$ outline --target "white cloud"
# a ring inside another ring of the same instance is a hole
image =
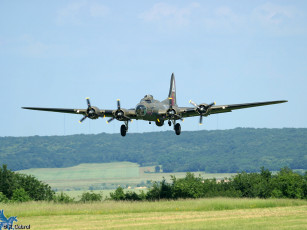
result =
[[[260,6],[254,9],[252,16],[254,19],[258,21],[264,25],[278,25],[286,22],[290,20],[294,17],[296,11],[293,7],[289,6],[283,6],[270,3],[266,3],[266,4]]]
[[[84,24],[87,19],[92,18],[104,17],[105,16],[109,13],[109,8],[103,5],[96,2],[88,1],[83,0],[85,1],[77,1],[70,3],[57,11],[57,18],[56,20],[58,24],[76,24],[74,25]]]
[[[190,22],[190,16],[193,10],[194,9],[199,7],[199,3],[193,3],[186,7],[182,8],[180,8],[176,6],[164,3],[156,3],[151,9],[147,11],[142,13],[140,16],[141,19],[148,22],[159,22],[166,23],[169,25],[181,26],[185,26],[189,24]]]

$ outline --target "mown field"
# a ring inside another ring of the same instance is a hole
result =
[[[112,163],[82,164],[77,166],[65,168],[36,168],[18,171],[21,173],[33,175],[40,180],[50,185],[53,189],[62,190],[88,190],[91,186],[95,190],[106,190],[106,187],[124,185],[135,187],[139,184],[146,184],[147,181],[160,181],[164,178],[169,182],[171,178],[170,175],[174,175],[178,178],[183,178],[186,174],[185,172],[173,173],[154,173],[154,166],[140,167],[138,164],[129,162],[116,162]],[[200,173],[203,178],[222,178],[229,177],[234,174],[225,173],[219,174],[213,174],[202,172],[194,172],[196,176]],[[152,172],[148,174],[146,171]]]
[[[4,209],[5,216],[17,216],[18,220],[18,224],[30,225],[32,229],[143,229],[306,229],[307,225],[307,200],[271,199],[237,199],[215,198],[213,199],[183,200],[171,201],[149,202],[122,202],[108,201],[93,203],[58,204],[43,202],[17,203],[0,204],[0,209]]]

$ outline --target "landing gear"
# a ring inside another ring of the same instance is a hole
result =
[[[176,123],[174,126],[175,131],[176,135],[180,135],[181,131],[181,127],[179,123]]]
[[[121,125],[121,127],[120,131],[122,136],[126,136],[126,134],[127,130],[125,125]]]
[[[170,127],[171,125],[171,121],[169,119],[168,124]]]
[[[128,130],[128,121],[124,121],[125,124],[121,125],[120,132],[122,134],[120,135],[124,137],[124,135],[125,137]]]

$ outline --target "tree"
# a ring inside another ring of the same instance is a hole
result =
[[[26,202],[31,200],[31,199],[29,195],[23,188],[19,188],[19,189],[14,190],[12,197],[12,201],[17,202]]]
[[[47,200],[49,201],[53,199],[54,192],[49,185],[46,184],[36,179],[35,177],[28,175],[21,174],[13,172],[10,170],[8,170],[6,165],[3,165],[2,168],[0,166],[0,192],[2,192],[8,199],[12,199],[13,193],[16,189],[21,189],[21,188],[27,193],[31,200]]]
[[[125,200],[125,195],[122,187],[119,186],[115,191],[113,194],[111,191],[110,195],[111,199],[116,200]]]
[[[0,203],[7,203],[9,200],[1,191],[0,194]]]
[[[62,192],[60,194],[56,195],[54,195],[53,200],[56,203],[70,203],[74,202],[74,199],[69,196],[66,194]]]
[[[102,201],[102,194],[91,192],[84,192],[81,197],[80,201],[85,203],[86,202]]]

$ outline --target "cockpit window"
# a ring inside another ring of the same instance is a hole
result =
[[[153,96],[151,95],[145,95],[143,99],[145,102],[150,103],[153,101]]]
[[[136,114],[139,116],[145,116],[147,112],[147,108],[143,105],[138,105],[136,108]]]

